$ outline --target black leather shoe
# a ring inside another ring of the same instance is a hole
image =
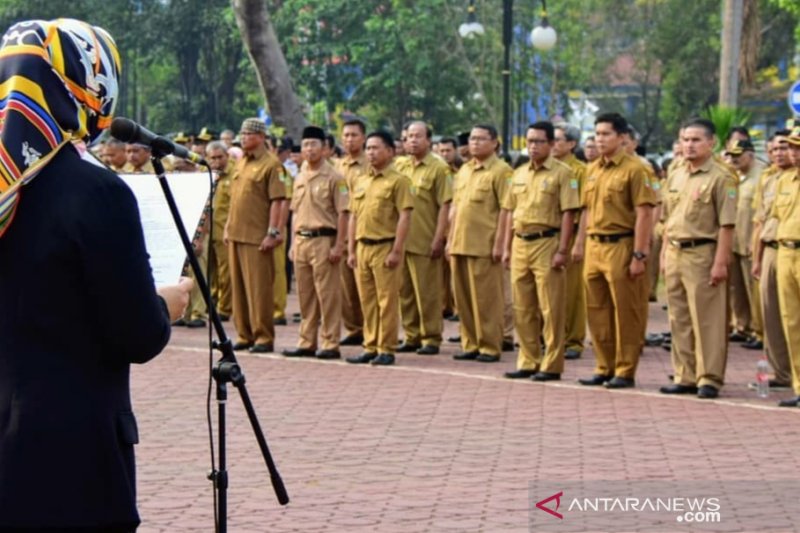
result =
[[[456,314],[454,314],[449,317],[446,318],[446,320],[453,322],[458,322],[459,320],[459,316]]]
[[[246,350],[253,346],[253,343],[245,342],[236,342],[233,346],[233,350],[236,351]]]
[[[439,353],[439,347],[432,345],[424,345],[415,351],[417,354],[424,355],[435,355]]]
[[[206,321],[198,318],[199,319],[194,319],[187,322],[185,323],[186,327],[191,328],[202,328],[206,326]]]
[[[314,350],[305,348],[298,348],[294,349],[286,349],[282,351],[282,355],[289,357],[305,357],[314,356],[315,354]]]
[[[271,353],[275,350],[272,344],[255,344],[249,348],[249,352],[254,353]]]
[[[673,385],[664,386],[659,389],[660,392],[664,394],[698,394],[698,388],[693,385],[671,384]]]
[[[513,341],[507,340],[503,340],[502,343],[501,347],[501,351],[506,352],[511,352],[515,350],[515,346]]]
[[[377,357],[377,353],[371,352],[365,352],[358,356],[350,357],[346,358],[346,362],[354,364],[364,364],[368,363]]]
[[[645,346],[659,346],[665,341],[665,337],[661,334],[657,333],[651,333],[646,335],[645,340]]]
[[[287,319],[284,317],[280,318],[274,318],[273,321],[273,325],[278,326],[283,326],[287,325]]]
[[[671,351],[671,341],[669,341],[665,340],[661,345],[662,349],[663,349],[666,351]]]
[[[472,351],[470,352],[464,352],[453,355],[453,360],[476,360],[480,354],[476,351]]]
[[[607,381],[611,380],[613,376],[598,375],[596,374],[589,378],[579,378],[578,381],[580,384],[588,386],[601,386],[607,382]]]
[[[406,353],[415,352],[421,348],[421,345],[417,344],[411,344],[404,342],[396,347],[396,352]]]
[[[568,349],[566,350],[565,351],[565,359],[569,360],[573,360],[581,358],[582,353],[580,351],[573,349]]]
[[[389,366],[395,364],[395,358],[394,354],[385,353],[381,353],[369,363],[372,365],[379,366]]]
[[[782,390],[791,389],[791,383],[780,382],[774,379],[769,379],[769,388],[772,389]],[[750,382],[748,385],[748,389],[753,390],[758,390],[758,383],[754,382]]]
[[[747,349],[754,350],[764,350],[764,345],[762,341],[756,338],[752,338],[747,342],[743,343],[742,346]]]
[[[749,338],[747,334],[743,332],[739,331],[734,331],[734,332],[730,334],[729,339],[730,342],[745,342],[749,340]]]
[[[610,389],[614,389],[631,388],[635,386],[635,380],[632,378],[627,378],[615,376],[604,384],[605,388]]]
[[[800,396],[793,398],[779,401],[778,404],[779,407],[796,407],[800,406]]]
[[[180,318],[173,322],[172,321],[172,326],[181,327],[185,327],[187,324],[186,320],[182,319],[184,318]]]
[[[558,381],[561,379],[561,375],[557,373],[543,372],[538,372],[532,376],[532,380],[537,382],[554,381]]]
[[[355,346],[363,344],[363,334],[352,334],[344,337],[340,340],[340,345],[347,346]]]
[[[709,385],[704,385],[699,387],[697,394],[697,397],[703,399],[713,399],[718,397],[719,392],[717,388]]]
[[[461,342],[461,339],[460,335],[456,335],[458,336],[452,336],[447,338],[448,342],[459,343]]]
[[[510,379],[528,379],[536,374],[536,369],[519,369],[519,370],[507,372],[504,373],[504,377]]]
[[[489,363],[495,363],[500,361],[500,355],[496,355],[486,354],[481,353],[474,359],[478,362]]]
[[[334,359],[340,359],[342,354],[337,350],[318,350],[315,355],[319,359],[323,359],[327,360]]]

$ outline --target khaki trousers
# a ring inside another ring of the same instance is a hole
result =
[[[498,296],[503,295],[503,263],[492,261],[490,257],[481,257],[454,255],[451,258],[451,267],[453,278],[455,302],[459,312],[460,322],[461,343],[464,353],[477,351],[484,354],[499,356],[502,350],[504,299]]]
[[[660,275],[660,258],[663,240],[663,231],[659,231],[661,229],[657,224],[647,261],[647,274],[649,278],[650,288],[649,298],[654,301],[657,299],[658,284]]]
[[[261,252],[258,245],[234,242],[229,245],[229,264],[231,273],[233,320],[238,336],[238,342],[264,344],[273,344],[275,336],[273,321],[274,302],[273,298],[274,268],[273,251]]]
[[[776,380],[783,383],[791,383],[791,368],[787,343],[782,324],[779,300],[777,276],[777,262],[778,250],[765,246],[762,261],[761,276],[759,285],[761,298],[761,305],[764,328],[764,338],[767,356],[774,371]]]
[[[221,238],[214,240],[214,244],[210,251],[212,256],[211,265],[212,263],[211,286],[212,296],[216,303],[218,313],[230,316],[232,313],[232,299],[228,253],[228,247]]]
[[[206,320],[208,316],[208,309],[200,288],[196,282],[190,294],[190,301],[184,313],[184,320],[190,320],[201,319]],[[209,241],[207,233],[202,238],[202,252],[197,258],[203,277],[208,280],[207,272],[208,258],[209,253],[208,246]],[[197,280],[191,267],[189,269],[189,277],[194,280]]]
[[[734,253],[732,261],[729,267],[730,281],[730,303],[733,316],[734,326],[737,330],[749,333],[760,339],[763,337],[763,322],[761,314],[760,296],[759,291],[755,290],[751,272],[752,264],[750,256],[744,256]]]
[[[341,261],[333,264],[328,260],[330,250],[335,243],[335,237],[325,237],[307,238],[295,235],[294,250],[294,263],[298,297],[302,319],[299,330],[298,348],[316,349],[318,332],[321,340],[321,350],[338,350],[341,327],[341,284],[340,277]]]
[[[800,396],[800,250],[796,250],[780,247],[777,256],[777,278],[780,309],[784,333],[786,338],[791,365],[792,385],[795,394]]]
[[[341,275],[342,299],[342,312],[343,324],[346,335],[361,335],[362,333],[364,319],[357,285],[355,272],[346,265],[348,254],[347,250],[344,250],[342,258],[342,262],[344,266],[340,269]]]
[[[286,275],[286,247],[285,240],[273,250],[274,272],[273,290],[274,306],[273,314],[275,319],[284,318],[288,295],[288,285]]]
[[[502,268],[503,284],[503,341],[514,342],[514,314],[512,298],[511,278],[510,271]]]
[[[595,374],[634,378],[644,341],[647,323],[649,282],[645,274],[632,280],[628,275],[633,249],[633,238],[624,238],[616,243],[600,243],[591,239],[587,239],[584,272],[586,286],[587,317],[589,329],[593,342],[596,361]]]
[[[425,345],[440,346],[442,339],[443,320],[442,315],[442,292],[441,285],[443,260],[423,255],[406,252],[404,257],[403,274],[400,292],[400,301],[403,327],[405,334],[405,343],[412,345]]]
[[[565,348],[582,353],[584,348],[584,341],[586,334],[586,301],[583,276],[584,261],[574,262],[570,261],[566,269],[566,299],[565,322],[566,331],[565,340]],[[570,251],[574,242],[574,237],[570,244]]]
[[[402,264],[392,268],[385,267],[384,262],[393,246],[393,242],[374,245],[357,244],[357,259],[356,280],[364,317],[363,328],[364,341],[363,345],[365,352],[394,354],[397,343],[399,331],[399,294],[402,281]]]
[[[672,336],[672,350],[671,354],[674,372],[674,383],[683,385],[712,386],[719,388],[723,386],[727,359],[726,285],[722,283],[714,287],[709,285],[711,269],[716,251],[716,245],[704,245],[681,250],[669,244],[666,254],[665,276],[670,325]]]
[[[520,344],[516,368],[561,374],[564,367],[564,345],[566,308],[565,295],[567,275],[565,270],[551,268],[552,259],[559,246],[558,236],[530,241],[514,238],[512,249],[510,273],[511,277],[516,329]],[[547,352],[542,356],[540,340],[543,334]]]

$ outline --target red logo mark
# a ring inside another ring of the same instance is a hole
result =
[[[536,503],[535,506],[539,509],[546,512],[559,519],[563,519],[563,514],[556,512],[560,506],[560,499],[564,492],[562,491],[549,497]],[[556,501],[555,509],[553,509],[546,507],[546,504],[554,500]]]

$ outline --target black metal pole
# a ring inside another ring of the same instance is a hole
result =
[[[504,65],[502,73],[503,81],[503,114],[502,133],[503,151],[504,155],[509,156],[511,147],[510,123],[510,51],[512,42],[513,20],[513,0],[503,0],[503,35],[504,57]]]

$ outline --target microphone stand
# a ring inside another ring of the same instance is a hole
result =
[[[213,483],[217,498],[216,514],[217,516],[216,533],[227,533],[227,503],[228,473],[226,469],[226,417],[227,383],[232,383],[239,393],[269,473],[275,494],[280,504],[285,505],[290,501],[283,481],[272,458],[269,448],[245,385],[245,376],[235,357],[231,342],[226,333],[211,298],[208,283],[203,275],[165,175],[165,171],[161,159],[165,154],[153,146],[151,160],[168,206],[179,234],[197,283],[208,307],[209,317],[217,336],[218,340],[212,342],[212,347],[223,354],[212,369],[212,376],[216,384],[216,397],[218,408],[218,467],[207,476]]]

